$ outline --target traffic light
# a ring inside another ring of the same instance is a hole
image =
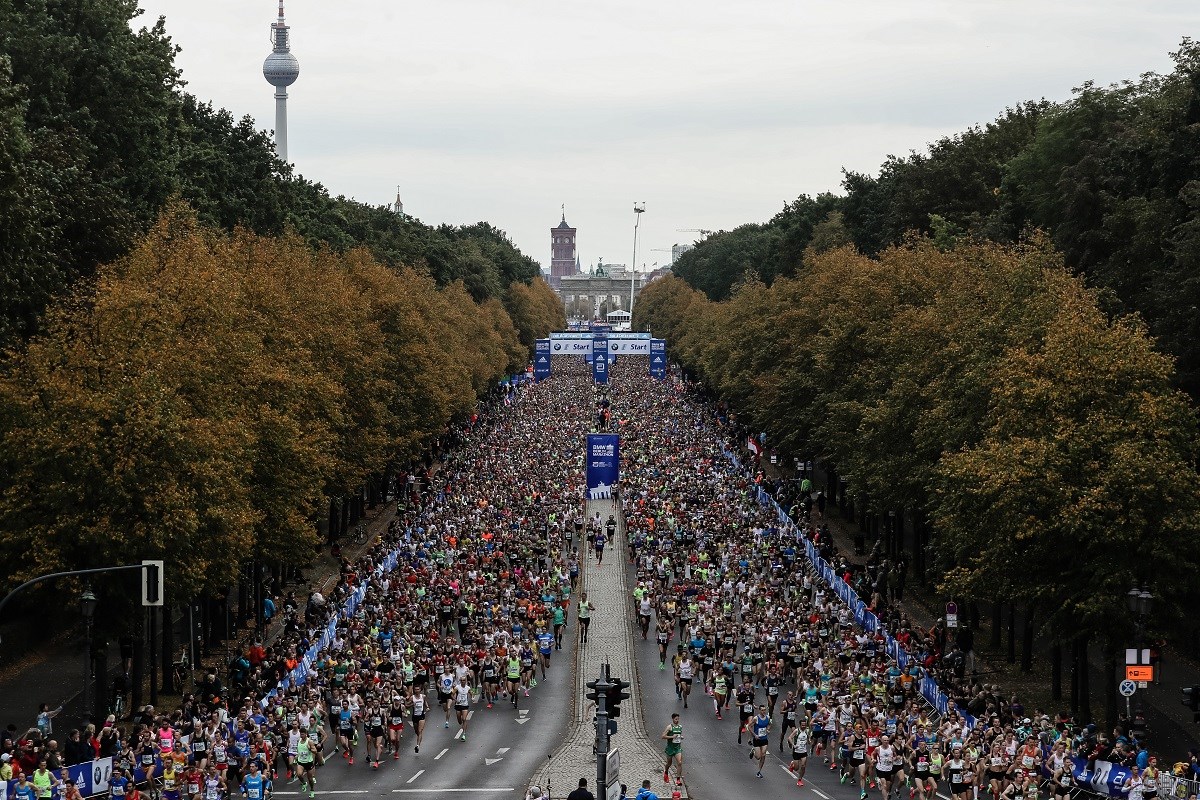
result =
[[[142,602],[142,606],[162,606],[164,602],[164,562],[160,560],[143,560]]]
[[[590,690],[585,695],[586,699],[598,703],[601,693],[599,689],[600,680],[594,680],[586,683],[586,687]]]
[[[1200,686],[1194,686],[1190,687],[1182,687],[1183,700],[1181,702],[1193,712],[1193,722],[1200,722]]]
[[[610,684],[607,690],[607,713],[610,718],[615,718],[620,716],[620,703],[624,700],[630,699],[631,695],[628,690],[632,687],[630,683],[620,678],[610,677]]]

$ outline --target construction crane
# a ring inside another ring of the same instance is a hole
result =
[[[679,232],[691,232],[700,233],[705,236],[712,235],[715,231],[700,229],[675,229]]]

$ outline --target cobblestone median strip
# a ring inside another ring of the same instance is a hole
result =
[[[610,499],[587,502],[587,514],[590,518],[599,512],[603,520],[615,514],[619,524],[616,540],[607,547],[604,565],[597,567],[593,557],[581,552],[581,591],[586,591],[598,610],[593,613],[587,643],[577,649],[573,720],[565,742],[533,780],[544,788],[549,783],[556,798],[564,797],[578,785],[579,778],[584,777],[597,798],[605,797],[605,787],[595,787],[595,759],[592,752],[595,739],[595,704],[585,699],[586,683],[599,677],[601,664],[610,663],[611,675],[631,681],[631,699],[622,704],[623,714],[617,721],[619,729],[609,744],[620,749],[621,759],[619,782],[628,785],[628,797],[633,797],[646,778],[661,797],[669,798],[672,790],[660,782],[664,758],[653,745],[654,738],[647,734],[641,700],[642,687],[634,651],[634,623],[630,608],[632,594],[628,584],[624,523],[618,504]],[[577,620],[570,632],[578,636]],[[687,797],[686,786],[681,795]]]

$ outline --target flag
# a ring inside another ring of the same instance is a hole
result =
[[[752,436],[747,436],[747,446],[757,457],[761,457],[762,448],[758,441]]]

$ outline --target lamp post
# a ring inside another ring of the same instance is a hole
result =
[[[83,694],[85,714],[90,714],[92,709],[93,672],[92,647],[92,630],[95,611],[97,604],[97,598],[89,584],[84,589],[79,599],[80,607],[85,623],[85,651],[84,690]]]
[[[637,258],[637,240],[641,214],[645,212],[645,203],[643,202],[635,202],[633,208],[635,215],[635,223],[633,249],[633,258],[631,266],[631,283],[629,312],[630,314],[630,330],[632,330],[632,313],[634,301],[636,280]]]
[[[1140,653],[1144,640],[1144,633],[1145,623],[1152,610],[1154,597],[1152,593],[1135,585],[1126,595],[1128,607],[1134,618],[1135,634],[1135,647]],[[1130,715],[1129,698],[1126,698],[1126,713]],[[1140,698],[1139,699],[1139,714],[1141,709]],[[1156,664],[1152,665],[1157,668]]]

